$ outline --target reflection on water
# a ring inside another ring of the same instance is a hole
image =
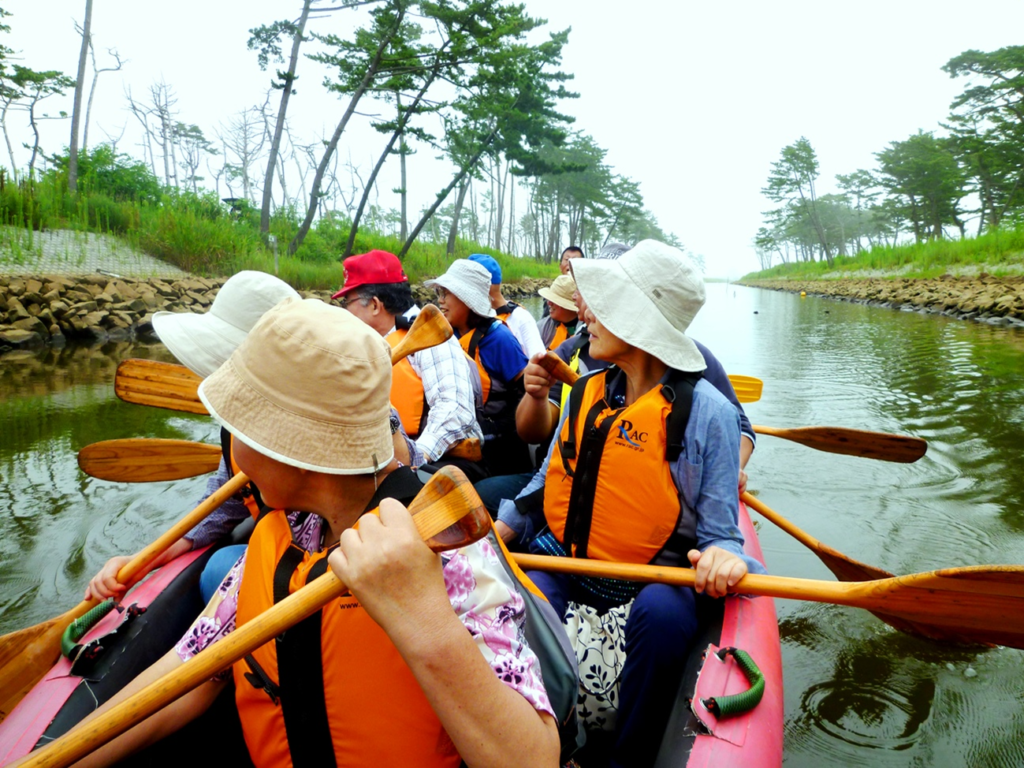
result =
[[[751,489],[793,522],[847,555],[900,574],[979,563],[1024,563],[1024,494],[1016,468],[1024,465],[1024,332],[947,319],[712,283],[691,334],[711,348],[730,372],[763,378],[763,400],[747,407],[752,423],[780,427],[834,425],[915,435],[930,441],[927,457],[910,466],[821,453],[778,438],[762,437],[749,467]],[[113,396],[112,383],[117,360],[130,356],[170,359],[162,346],[116,345],[0,356],[0,632],[39,622],[78,602],[89,576],[111,555],[136,551],[195,504],[204,480],[132,486],[93,480],[78,471],[74,452],[91,442],[119,437],[154,436],[215,441],[210,419],[122,403]],[[786,689],[786,766],[832,766],[1024,766],[1024,679],[1021,650],[944,647],[898,633],[863,610],[779,600]],[[778,575],[834,580],[814,554],[768,523],[760,520],[759,531],[770,571]]]

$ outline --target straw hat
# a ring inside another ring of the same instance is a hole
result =
[[[391,377],[390,348],[381,336],[349,312],[315,299],[302,301],[290,300],[267,312],[227,362],[201,384],[198,395],[213,417],[239,440],[264,455],[291,466],[328,474],[349,475],[373,473],[393,460],[393,446],[389,424]]]
[[[538,294],[543,298],[550,301],[563,308],[574,312],[578,312],[578,308],[573,301],[573,295],[576,289],[576,285],[572,276],[568,275],[561,275],[553,281],[550,287],[542,288],[538,290]]]
[[[274,276],[259,271],[242,271],[233,276],[221,287],[207,313],[188,313],[157,312],[152,319],[154,331],[180,362],[202,377],[209,376],[227,360],[264,313],[286,298],[300,299],[299,294],[290,286]]]
[[[491,308],[489,290],[491,283],[491,273],[478,263],[465,259],[458,259],[451,264],[445,274],[435,279],[425,281],[424,286],[439,286],[449,291],[464,303],[475,314],[485,317],[496,317],[495,311]]]
[[[690,372],[704,370],[706,366],[703,356],[685,332],[705,300],[704,282],[691,261],[678,249],[654,240],[643,240],[617,260],[573,260],[570,264],[579,292],[592,312],[608,330],[624,341],[647,352],[674,369]]]

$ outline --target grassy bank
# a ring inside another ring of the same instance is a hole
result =
[[[1023,227],[994,230],[977,237],[963,240],[944,240],[891,247],[881,246],[847,257],[837,257],[831,267],[825,262],[800,262],[777,265],[768,270],[747,274],[742,280],[769,279],[831,279],[894,276],[909,278],[932,278],[947,274],[971,276],[984,272],[996,275],[1021,274],[1024,270],[1024,225]]]
[[[0,177],[0,224],[8,227],[0,245],[0,272],[6,264],[17,264],[34,250],[33,232],[64,229],[113,235],[133,248],[192,273],[207,276],[225,276],[246,268],[274,272],[274,254],[259,233],[259,210],[244,203],[232,210],[213,194],[162,188],[146,167],[101,147],[91,151],[82,169],[78,194],[68,193],[66,176],[59,166],[32,182],[13,183]],[[344,279],[339,259],[349,236],[349,221],[334,217],[318,219],[293,257],[285,253],[299,227],[300,216],[296,210],[278,210],[271,219],[271,232],[278,242],[278,275],[298,289],[335,289]],[[530,258],[519,258],[461,239],[456,242],[455,259],[479,252],[493,255],[502,266],[506,283],[527,277],[554,278],[558,273],[558,264],[544,264]],[[450,262],[445,244],[416,241],[403,261],[406,272],[413,283],[444,272]],[[400,239],[361,227],[355,241],[354,254],[377,248],[397,253],[403,247]]]

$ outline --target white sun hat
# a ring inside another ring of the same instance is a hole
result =
[[[705,301],[704,281],[691,260],[678,249],[654,240],[643,240],[616,260],[573,260],[570,265],[580,294],[590,310],[609,331],[625,342],[653,355],[670,367],[681,371],[692,372],[704,370],[706,366],[703,356],[685,332]]]
[[[466,259],[458,259],[451,264],[445,274],[437,278],[425,281],[424,286],[440,286],[453,294],[465,304],[475,314],[485,317],[496,317],[496,312],[491,308],[490,299],[491,273],[480,264]]]
[[[264,314],[286,298],[301,299],[299,295],[291,286],[274,276],[259,271],[241,271],[228,279],[220,289],[207,313],[156,312],[152,319],[154,332],[181,363],[205,379],[226,361]]]

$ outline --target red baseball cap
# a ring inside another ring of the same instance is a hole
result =
[[[356,288],[364,285],[401,283],[409,280],[405,274],[400,261],[394,254],[381,250],[373,250],[368,253],[352,256],[344,260],[343,264],[344,272],[344,283],[341,289],[332,295],[332,299],[336,299]]]

